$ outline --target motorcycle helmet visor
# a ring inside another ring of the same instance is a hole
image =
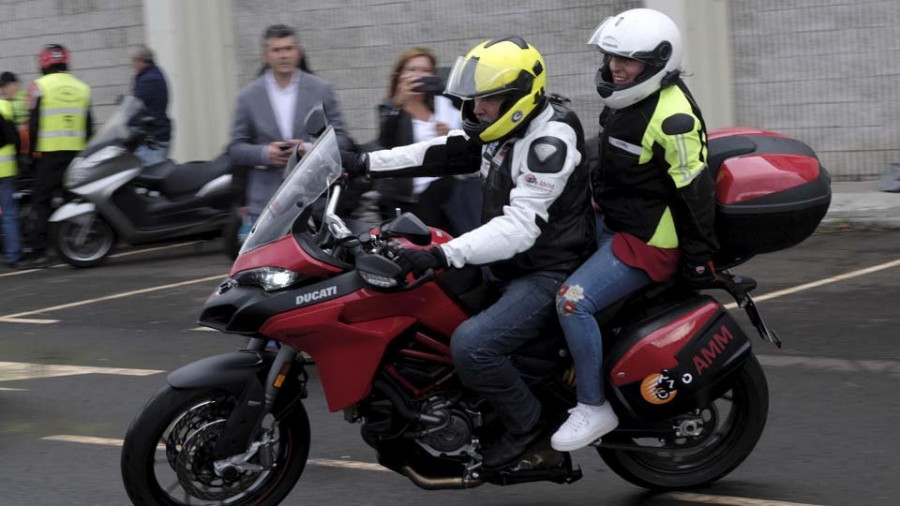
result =
[[[489,65],[481,61],[476,57],[458,57],[450,73],[445,93],[467,100],[510,92],[517,92],[521,94],[527,94],[531,92],[535,76],[515,66],[501,67]]]

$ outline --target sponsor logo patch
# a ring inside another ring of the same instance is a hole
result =
[[[539,179],[532,173],[526,173],[524,177],[525,183],[530,186],[544,190],[551,191],[555,189],[555,184],[551,182]]]
[[[706,370],[713,366],[729,347],[734,340],[734,336],[724,324],[713,335],[708,341],[691,359],[697,376],[701,376]]]
[[[641,384],[641,394],[644,400],[655,405],[661,405],[672,401],[678,393],[674,388],[674,381],[662,374],[652,374],[644,379]]]

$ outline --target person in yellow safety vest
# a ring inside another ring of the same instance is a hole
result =
[[[21,248],[17,206],[13,196],[16,188],[17,164],[17,156],[19,141],[19,137],[14,124],[13,107],[11,101],[0,99],[0,221],[3,238],[2,244],[3,259],[5,264],[12,268],[18,268]]]
[[[68,73],[69,52],[63,45],[49,44],[43,48],[39,56],[39,63],[43,75],[34,82],[30,91],[30,108],[29,133],[35,158],[33,207],[35,220],[31,233],[32,257],[28,263],[29,268],[45,268],[50,262],[46,255],[47,245],[46,234],[52,199],[55,192],[61,191],[64,172],[72,160],[85,146],[92,133],[92,120],[90,111],[91,89],[87,84]]]
[[[13,110],[13,121],[18,131],[20,139],[20,147],[19,154],[26,155],[29,153],[28,124],[29,117],[28,112],[27,91],[22,88],[19,80],[16,74],[7,71],[0,74],[0,95],[7,100],[11,102]],[[19,162],[19,170],[23,170],[22,163],[23,159],[20,155]]]

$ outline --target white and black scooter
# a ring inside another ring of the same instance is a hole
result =
[[[76,267],[89,267],[97,264],[110,254],[118,240],[134,245],[188,238],[212,238],[222,235],[233,220],[232,167],[226,154],[210,162],[193,162],[177,165],[170,161],[144,168],[133,152],[141,143],[152,142],[146,131],[147,122],[140,121],[145,104],[133,97],[125,97],[116,112],[65,171],[64,187],[72,199],[54,212],[49,220],[53,242],[57,252],[64,261]]]

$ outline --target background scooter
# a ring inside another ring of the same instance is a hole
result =
[[[126,97],[115,114],[94,137],[82,153],[67,168],[64,185],[72,199],[54,212],[50,219],[52,241],[61,259],[75,267],[89,267],[99,263],[110,254],[119,239],[133,245],[193,238],[211,239],[222,235],[233,213],[232,166],[227,154],[208,162],[193,162],[177,165],[170,160],[144,168],[133,152],[140,145],[154,143],[147,131],[148,121],[141,117],[145,104],[133,97]]]

